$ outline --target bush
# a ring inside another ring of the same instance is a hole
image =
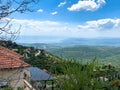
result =
[[[3,88],[2,90],[12,90],[12,88],[8,87]],[[1,89],[0,90],[1,90]]]
[[[58,88],[61,90],[104,90],[103,86],[104,88],[106,83],[105,81],[101,81],[97,78],[99,77],[96,77],[96,73],[98,73],[98,66],[96,61],[91,62],[84,65],[80,63],[75,61],[70,61],[72,62],[68,64],[63,67],[63,74],[61,77],[60,75],[56,82],[58,83]]]

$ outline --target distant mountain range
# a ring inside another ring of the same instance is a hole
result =
[[[46,50],[57,49],[65,47],[77,46],[81,45],[94,46],[120,46],[120,38],[68,38],[70,39],[65,39],[58,43],[43,43],[39,42],[35,43],[19,43],[26,46],[32,46],[36,48],[41,48]]]
[[[72,44],[72,46],[75,45],[82,45],[95,46],[120,46],[120,38],[71,38],[67,39],[61,42],[61,44],[66,45],[70,46],[69,45],[71,46]]]
[[[30,44],[26,43],[22,43],[22,45],[28,46],[32,46],[36,48],[39,48],[44,49],[48,51],[54,55],[64,58],[71,59],[82,59],[87,61],[93,59],[95,57],[97,57],[100,61],[105,62],[111,62],[117,64],[119,64],[120,58],[120,38],[89,38],[91,39],[85,38],[68,38],[70,39],[66,39],[58,43],[32,43]]]

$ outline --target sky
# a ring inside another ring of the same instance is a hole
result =
[[[36,36],[52,38],[52,39],[57,38],[61,39],[64,38],[90,38],[105,37],[116,38],[120,37],[120,4],[119,6],[120,0],[40,0],[39,4],[35,5],[34,7],[35,11],[33,12],[27,12],[23,14],[15,13],[10,17],[14,18],[11,23],[14,23],[16,29],[17,28],[18,28],[20,24],[22,27],[20,31],[20,35],[23,36]]]

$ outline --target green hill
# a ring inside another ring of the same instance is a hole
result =
[[[40,67],[40,68],[49,70],[51,66],[53,63],[54,62],[61,62],[64,60],[61,58],[70,59],[75,59],[79,60],[81,59],[84,61],[82,62],[87,62],[91,60],[95,57],[101,62],[104,63],[111,63],[115,64],[120,65],[119,60],[120,62],[120,47],[110,46],[84,46],[80,45],[82,46],[77,46],[67,47],[56,49],[57,48],[51,49],[47,51],[43,49],[37,49],[33,47],[27,46],[25,46],[19,45],[10,41],[2,41],[2,43],[1,44],[6,47],[12,50],[18,49],[17,50],[16,52],[21,54],[25,56],[26,57],[25,61],[33,66],[35,66]],[[41,54],[37,56],[34,55],[39,52],[39,50]]]
[[[96,59],[94,59],[90,62],[88,62],[88,60],[92,59],[95,56],[100,58],[101,60],[109,62],[112,61],[118,63],[119,63],[120,53],[120,48],[118,47],[98,47],[82,46],[78,46],[70,47],[59,49],[52,51],[51,52],[57,55],[58,53],[65,57],[63,58],[74,58],[87,60],[87,62],[89,63],[84,64],[80,62],[72,60],[65,60],[56,56],[55,56],[48,52],[42,49],[36,49],[36,48],[19,45],[10,41],[1,41],[1,45],[15,51],[25,56],[24,61],[32,65],[33,66],[38,67],[42,69],[46,69],[49,72],[53,74],[54,74],[56,79],[54,83],[56,84],[55,90],[60,90],[61,88],[65,90],[70,90],[68,89],[75,90],[84,90],[85,87],[85,90],[118,90],[115,88],[119,88],[120,86],[120,81],[119,68],[118,68],[113,65],[108,64],[108,63],[104,65],[105,64],[99,64]],[[114,58],[114,60],[116,59],[118,61],[113,61]],[[93,83],[90,82],[92,81]]]
[[[71,59],[75,58],[73,59],[79,59],[90,60],[94,58],[95,57],[99,60],[104,61],[102,62],[107,62],[118,63],[120,60],[120,47],[106,46],[98,46],[100,47],[92,46],[74,46],[72,47],[67,47],[53,50],[49,51],[54,55],[56,55],[63,58]]]
[[[9,41],[0,41],[0,44],[5,47],[10,49],[11,50],[12,50],[24,56],[25,57],[24,60],[26,62],[33,66],[38,67],[42,69],[46,69],[46,70],[50,71],[51,68],[54,62],[61,63],[62,63],[63,59],[59,58],[60,57],[55,56],[48,52],[43,49],[37,49],[33,47],[28,46],[24,46],[16,44],[15,42]]]

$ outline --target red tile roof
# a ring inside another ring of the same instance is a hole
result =
[[[13,51],[6,48],[2,46],[0,46],[0,52],[3,53],[4,53],[10,56],[17,58],[23,58],[23,56]]]
[[[0,69],[4,69],[17,68],[25,67],[30,66],[30,65],[19,59],[22,57],[23,57],[23,56],[16,53],[10,50],[3,47],[1,49],[1,45],[0,48]]]

